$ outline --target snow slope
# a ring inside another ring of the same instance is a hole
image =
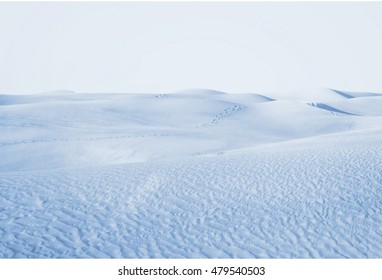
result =
[[[60,92],[20,96],[0,95],[0,258],[32,257],[37,258],[124,257],[141,258],[246,257],[283,258],[382,258],[382,119],[382,95],[367,93],[347,93],[329,89],[277,94],[268,97],[261,94],[232,94],[202,89],[195,89],[166,94],[100,94]]]

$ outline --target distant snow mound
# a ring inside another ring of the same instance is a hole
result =
[[[378,97],[382,96],[382,94],[378,93],[362,92],[349,92],[341,91],[333,89],[330,89],[333,91],[349,99],[354,98],[372,97]]]
[[[207,95],[226,94],[225,92],[217,91],[218,90],[206,89],[201,89],[195,88],[197,89],[187,89],[174,92],[174,94],[186,94],[203,95]]]
[[[274,101],[276,100],[274,99],[264,95],[252,93],[236,93],[234,94],[227,94],[225,99],[231,101],[240,102],[259,103]]]
[[[276,99],[261,94],[251,93],[230,93],[209,89],[187,89],[183,90],[177,91],[168,95],[175,97],[184,97],[189,96],[193,98],[209,98],[223,101],[239,103],[260,103],[272,101]]]
[[[316,88],[312,89],[304,90],[290,92],[286,93],[277,93],[273,94],[280,99],[291,100],[305,102],[312,102],[321,103],[339,101],[348,99],[353,97],[345,93],[327,88]]]

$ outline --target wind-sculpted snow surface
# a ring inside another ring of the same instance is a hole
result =
[[[382,96],[369,93],[344,93],[332,90],[299,93],[267,97],[259,94],[229,94],[206,90],[190,90],[171,94],[78,94],[70,92],[23,96],[0,95],[0,257],[7,258],[148,258],[382,258],[382,117],[378,109]]]

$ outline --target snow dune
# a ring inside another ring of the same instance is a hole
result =
[[[62,91],[29,95],[0,95],[0,257],[69,258],[143,257],[158,258],[226,257],[315,258],[382,258],[382,95],[374,93],[351,93],[328,89],[266,95],[246,93],[233,94],[203,89],[194,89],[164,94],[97,94]]]

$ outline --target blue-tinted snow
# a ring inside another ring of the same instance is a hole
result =
[[[230,94],[206,90],[189,90],[170,94],[82,94],[70,92],[19,96],[0,95],[0,258],[32,257],[37,258],[104,258],[108,257],[149,258],[237,257],[244,258],[382,258],[382,119],[381,112],[382,98],[379,94],[342,93],[328,88],[313,91],[265,96],[261,94]]]

